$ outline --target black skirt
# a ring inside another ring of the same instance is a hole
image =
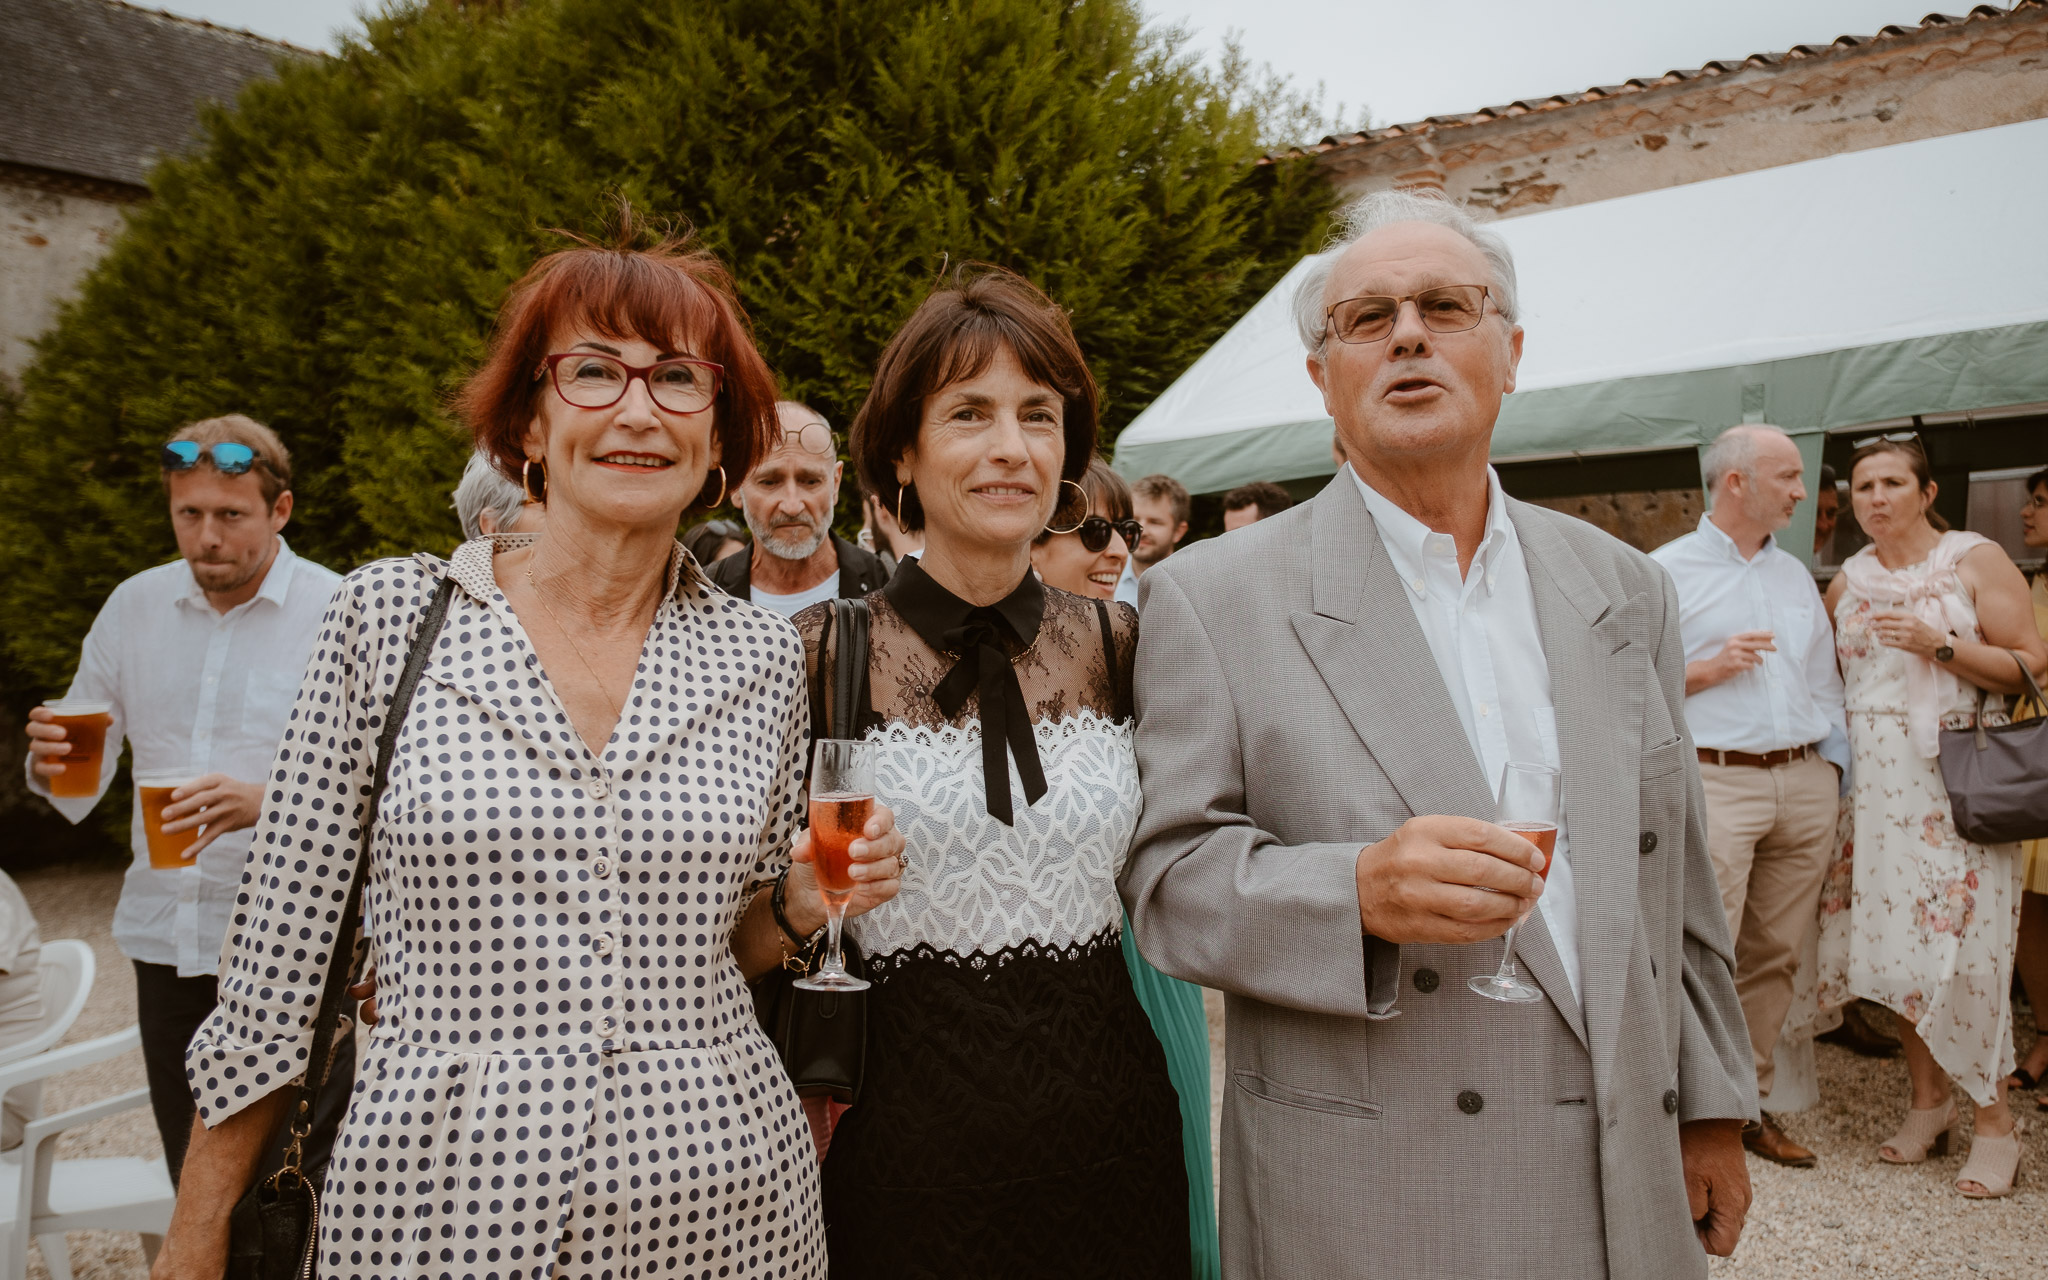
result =
[[[833,1280],[1124,1278],[1186,1280],[1191,1271],[1186,1180],[1177,1103],[1162,1050],[1131,986],[1115,929],[1065,951],[1032,944],[996,955],[959,956],[923,948],[878,959],[869,998],[869,1045],[861,1100],[840,1120],[824,1167],[823,1202]]]

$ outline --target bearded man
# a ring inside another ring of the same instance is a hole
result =
[[[710,570],[711,579],[728,594],[790,616],[815,603],[835,598],[860,598],[886,584],[888,573],[879,557],[831,534],[830,523],[836,505],[843,468],[831,429],[821,414],[798,402],[782,401],[776,405],[780,432],[777,444],[736,488],[735,495],[754,538],[753,546],[718,561]]]

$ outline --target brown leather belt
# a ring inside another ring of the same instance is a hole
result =
[[[1737,751],[1726,751],[1704,748],[1697,749],[1698,760],[1704,764],[1766,768],[1774,767],[1802,759],[1816,750],[1810,744],[1760,754]]]

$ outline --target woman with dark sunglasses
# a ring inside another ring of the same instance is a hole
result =
[[[1031,552],[1032,567],[1045,584],[1091,599],[1111,600],[1140,533],[1128,484],[1099,458],[1093,459],[1077,484],[1062,488],[1063,499],[1048,526],[1035,538]]]
[[[1159,972],[1139,953],[1126,915],[1122,940],[1123,957],[1134,988],[1165,1053],[1181,1111],[1183,1154],[1191,1189],[1189,1208],[1196,1280],[1220,1274],[1214,1202],[1211,1196],[1210,1057],[1207,1017],[1200,988]],[[1032,565],[1045,585],[1086,598],[1110,601],[1140,532],[1128,483],[1099,458],[1094,458],[1077,484],[1063,487],[1064,501],[1032,546]]]

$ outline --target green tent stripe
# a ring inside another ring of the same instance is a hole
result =
[[[1520,393],[1506,399],[1493,443],[1496,460],[1574,452],[1615,452],[1703,445],[1729,425],[1761,417],[1797,434],[1920,414],[1972,411],[2048,400],[2048,321],[1885,343],[1771,362],[1632,378]],[[1124,444],[1116,450],[1115,468],[1129,479],[1159,471],[1174,476],[1195,493],[1217,492],[1255,480],[1283,481],[1332,474],[1330,418],[1323,418],[1182,440]]]

